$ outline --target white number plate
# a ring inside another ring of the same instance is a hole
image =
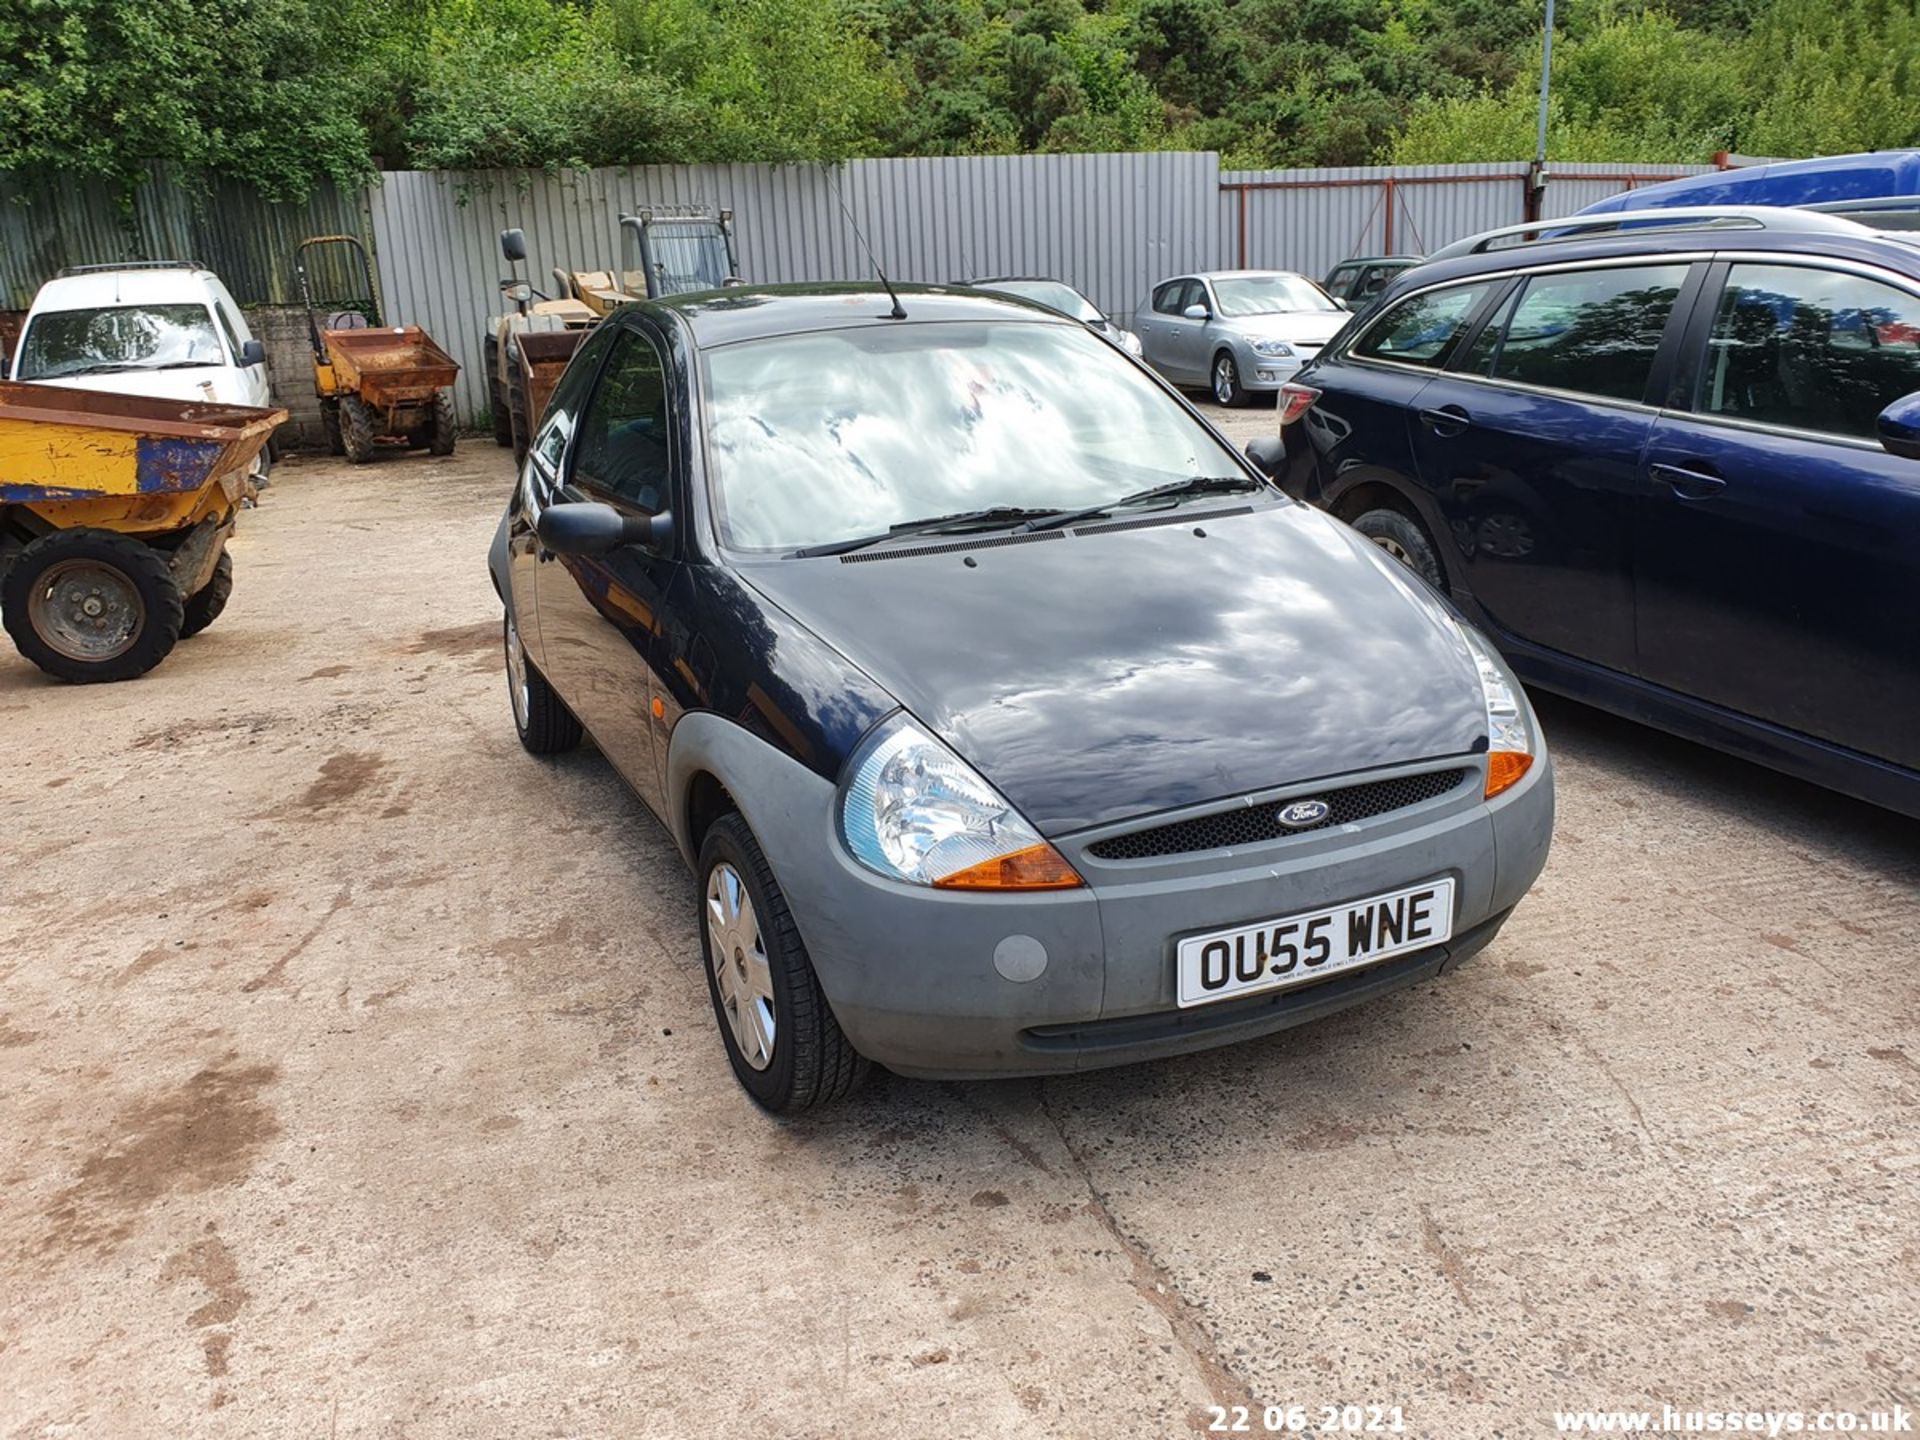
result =
[[[1183,1008],[1319,980],[1328,975],[1434,945],[1451,937],[1454,880],[1446,878],[1351,904],[1183,939],[1177,949],[1178,1005]]]

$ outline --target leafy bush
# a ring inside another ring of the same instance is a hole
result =
[[[13,0],[0,11],[0,170],[109,179],[129,188],[152,162],[253,181],[272,197],[294,197],[325,176],[350,183],[376,168],[471,168],[1156,148],[1217,149],[1233,167],[1511,159],[1532,154],[1542,0],[136,0]],[[1787,155],[1920,144],[1920,4],[1909,0],[1563,0],[1555,47],[1550,159],[1639,162],[1705,160],[1718,148]]]

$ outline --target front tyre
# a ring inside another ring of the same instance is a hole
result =
[[[513,718],[520,743],[530,753],[543,756],[562,753],[577,747],[583,735],[582,727],[526,655],[510,608],[504,618],[503,631],[506,675]]]
[[[431,408],[430,417],[425,436],[426,444],[430,454],[437,456],[447,456],[452,454],[455,448],[457,434],[450,389],[436,392]]]
[[[0,588],[0,615],[21,654],[48,674],[73,683],[112,682],[137,678],[161,662],[173,649],[184,623],[184,602],[165,555],[139,540],[103,530],[83,528],[54,532],[33,541],[18,555]]]
[[[1352,527],[1440,592],[1446,593],[1444,574],[1438,554],[1420,523],[1396,509],[1381,508],[1362,513],[1351,522]]]
[[[340,398],[338,410],[342,452],[351,464],[368,464],[374,457],[379,423],[374,410],[356,394],[347,394]]]
[[[857,1088],[869,1066],[847,1041],[829,1007],[778,884],[750,829],[738,814],[729,814],[716,821],[706,835],[697,866],[702,949],[714,1011],[736,1080],[759,1105],[775,1113],[792,1114],[841,1099]]]
[[[1216,402],[1224,406],[1241,407],[1247,403],[1248,396],[1239,379],[1236,362],[1230,352],[1222,351],[1215,358],[1212,370],[1212,395]]]

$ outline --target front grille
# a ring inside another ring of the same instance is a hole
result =
[[[1415,805],[1451,792],[1475,772],[1465,768],[1453,768],[1358,784],[1327,791],[1308,792],[1265,803],[1179,821],[1101,840],[1089,846],[1087,853],[1099,859],[1134,860],[1264,843],[1354,822]],[[1305,799],[1321,799],[1330,807],[1326,816],[1314,824],[1297,828],[1282,825],[1277,817],[1283,808]]]

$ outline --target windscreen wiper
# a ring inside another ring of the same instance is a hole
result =
[[[132,367],[140,370],[155,371],[171,370],[185,368],[202,368],[219,366],[222,362],[214,360],[201,360],[187,359],[151,365]]]
[[[100,362],[68,369],[43,373],[29,378],[40,381],[63,379],[72,377],[145,368],[120,362]]]
[[[1119,498],[1076,510],[1055,512],[1036,517],[1017,527],[1017,534],[1065,527],[1118,509],[1158,499],[1263,488],[1262,483],[1245,476],[1201,477],[1188,478],[1142,490]]]
[[[800,548],[792,553],[794,558],[845,554],[898,538],[947,530],[1027,523],[1061,513],[1056,510],[1009,506],[994,506],[895,524],[884,532]]]

